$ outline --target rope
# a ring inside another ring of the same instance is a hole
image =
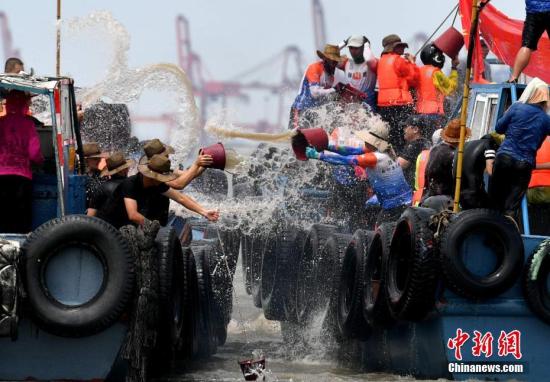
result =
[[[432,34],[424,43],[418,51],[416,52],[414,56],[417,56],[426,46],[445,23],[451,16],[455,11],[458,12],[458,10],[459,4],[457,4],[445,18]]]

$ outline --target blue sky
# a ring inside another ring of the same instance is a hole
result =
[[[133,0],[64,0],[62,15],[64,19],[86,15],[95,10],[107,10],[127,28],[131,36],[131,48],[129,54],[130,68],[160,62],[177,62],[175,19],[178,14],[183,14],[190,20],[192,43],[214,79],[227,79],[282,50],[286,45],[295,44],[302,50],[306,63],[314,59],[314,43],[310,0],[278,0],[274,1],[246,0],[189,0],[179,1],[159,0],[153,1]],[[382,37],[395,32],[406,40],[419,31],[430,33],[457,2],[453,0],[323,0],[328,42],[337,42],[352,34],[364,34],[370,38],[375,53],[380,53]],[[55,67],[55,0],[3,0],[0,7],[8,16],[15,46],[19,48],[26,64],[42,74],[53,74]],[[74,77],[79,85],[89,86],[101,79],[110,61],[110,45],[88,33],[76,38],[63,37],[62,72]],[[524,18],[524,2],[520,0],[492,0],[493,4],[514,18]],[[273,115],[269,101],[266,97],[259,113]],[[272,77],[278,77],[270,69],[260,75],[267,81]]]

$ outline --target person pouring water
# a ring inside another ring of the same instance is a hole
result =
[[[367,176],[371,186],[382,208],[376,220],[376,227],[385,222],[397,220],[404,210],[411,205],[412,197],[412,191],[397,160],[396,155],[389,141],[389,130],[386,123],[380,121],[369,129],[360,130],[353,134],[364,143],[364,147],[331,146],[328,148],[334,152],[318,152],[312,147],[306,148],[306,156],[311,159],[317,159],[329,163],[337,165],[359,166],[366,169]]]

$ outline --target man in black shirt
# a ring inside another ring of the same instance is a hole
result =
[[[406,121],[404,125],[404,139],[406,144],[402,151],[400,152],[397,160],[403,170],[406,179],[413,189],[415,185],[415,166],[418,155],[424,150],[430,148],[431,144],[429,140],[423,137],[423,131],[426,127],[423,120],[416,116],[411,116]]]
[[[102,159],[107,157],[109,154],[101,152],[99,145],[94,142],[83,144],[83,154],[86,165],[86,174],[88,177],[86,185],[86,206],[89,207],[91,201],[99,190],[102,183],[107,180],[101,178],[99,167],[100,163]]]
[[[481,139],[467,142],[464,147],[464,151],[462,169],[460,202],[462,209],[483,208],[491,208],[492,204],[488,194],[485,189],[484,174],[492,175],[492,170],[497,150],[502,142],[502,136],[495,133],[484,135]],[[456,174],[456,167],[457,155],[455,155],[453,170],[453,178]]]
[[[107,158],[106,163],[106,167],[101,171],[100,175],[103,180],[110,176],[109,180],[101,184],[97,191],[93,195],[88,207],[87,214],[89,216],[96,216],[98,209],[105,205],[111,196],[113,196],[116,189],[127,177],[130,166],[131,168],[135,163],[133,159],[127,160],[122,152],[116,152]]]
[[[132,223],[139,225],[143,224],[144,220],[158,220],[162,224],[166,222],[168,203],[160,210],[159,205],[160,197],[173,200],[190,210],[197,213],[211,221],[217,221],[219,214],[217,210],[208,210],[201,206],[193,199],[167,186],[166,183],[178,178],[170,169],[171,162],[165,155],[154,155],[148,162],[138,166],[139,173],[124,180],[115,191],[114,195],[103,208],[99,210],[97,216],[107,221],[117,228]]]
[[[423,199],[433,196],[440,195],[454,196],[455,184],[455,180],[453,176],[453,163],[455,152],[459,142],[460,136],[460,119],[454,119],[442,130],[441,137],[443,142],[432,148],[430,154],[428,162],[426,166]],[[467,139],[470,135],[470,129],[467,128],[466,135]]]

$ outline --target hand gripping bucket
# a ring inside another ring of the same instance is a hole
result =
[[[217,169],[224,170],[226,163],[226,156],[225,149],[222,143],[216,143],[216,144],[203,148],[199,152],[199,153],[212,156],[213,160],[213,164],[207,167]]]
[[[264,380],[264,374],[266,364],[265,363],[265,358],[255,360],[253,359],[244,360],[239,362],[240,367],[244,377],[246,381],[253,381],[260,380],[260,381]]]
[[[297,159],[303,161],[307,160],[305,153],[307,147],[310,146],[314,147],[318,151],[322,151],[328,148],[328,136],[326,132],[321,128],[313,128],[309,129],[298,129],[296,135],[292,139],[292,147]]]
[[[443,34],[434,41],[434,45],[442,51],[451,58],[456,57],[462,48],[464,44],[464,35],[452,26],[443,33]]]

